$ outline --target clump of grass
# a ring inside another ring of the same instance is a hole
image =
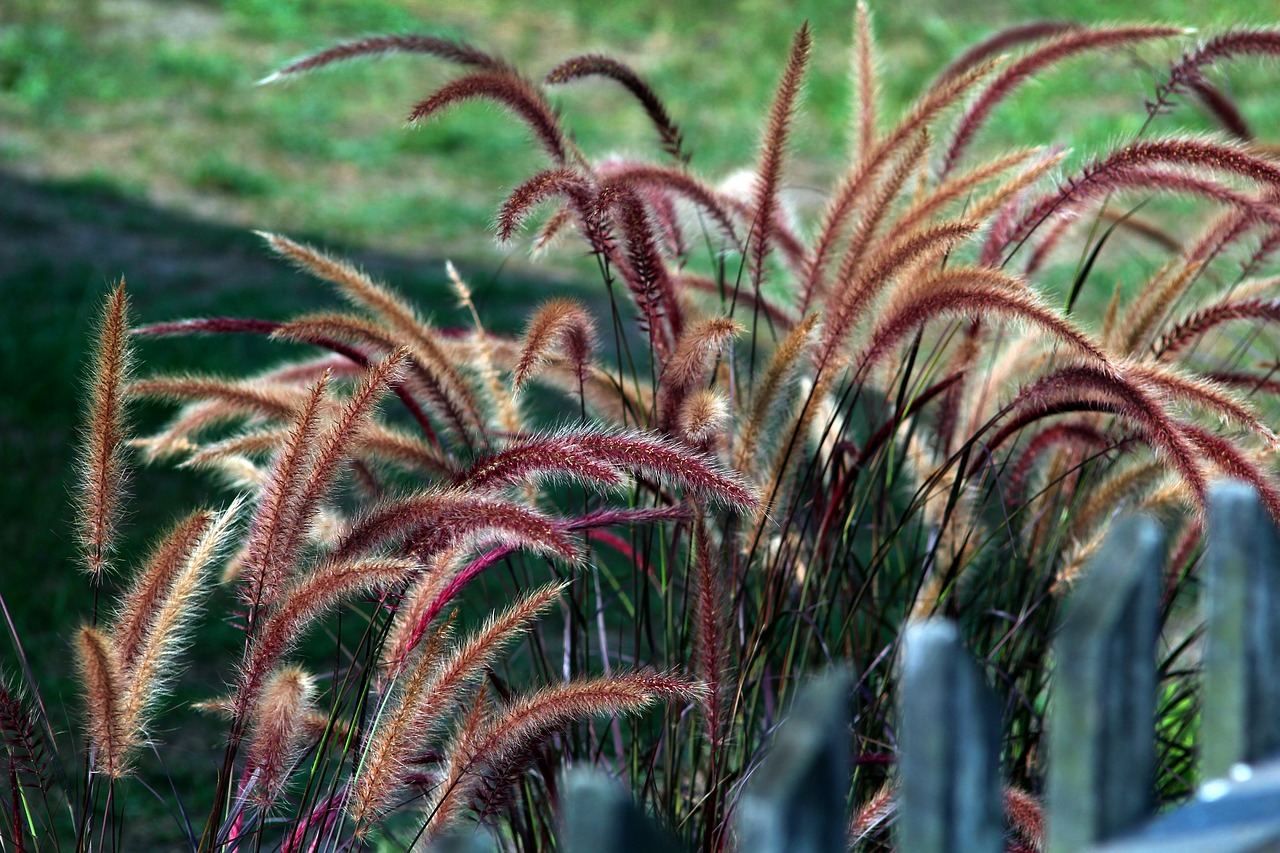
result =
[[[132,328],[133,336],[252,334],[315,346],[316,355],[242,379],[184,374],[130,379],[123,288],[108,300],[95,370],[80,509],[86,565],[101,577],[121,504],[126,395],[178,403],[170,423],[134,443],[148,461],[170,459],[217,474],[244,498],[188,516],[160,543],[108,620],[79,631],[88,757],[74,829],[79,840],[121,832],[114,796],[155,740],[153,719],[216,563],[235,592],[244,651],[227,669],[228,693],[204,705],[229,721],[211,812],[189,842],[200,849],[428,841],[469,816],[494,824],[514,848],[548,849],[558,769],[569,760],[607,760],[699,850],[725,850],[736,793],[803,672],[851,658],[861,671],[852,837],[873,841],[893,814],[887,665],[906,621],[942,612],[958,618],[1006,692],[1010,829],[1024,847],[1040,845],[1038,735],[1048,672],[1046,635],[1060,599],[1117,508],[1164,509],[1181,534],[1167,587],[1171,605],[1192,576],[1207,480],[1224,475],[1254,482],[1280,521],[1280,494],[1273,469],[1274,362],[1261,358],[1276,313],[1268,262],[1280,242],[1275,202],[1280,170],[1257,144],[1174,132],[1152,137],[1156,114],[1187,92],[1204,99],[1203,67],[1232,56],[1272,52],[1266,31],[1221,35],[1179,61],[1154,97],[1150,127],[1069,175],[1053,149],[974,155],[986,117],[1038,71],[1085,52],[1186,37],[1178,28],[1029,25],[993,37],[944,70],[895,124],[883,116],[870,14],[859,9],[855,55],[857,107],[850,164],[820,211],[794,211],[786,177],[812,45],[808,25],[799,28],[781,72],[750,180],[724,187],[702,177],[671,110],[634,69],[596,54],[569,59],[540,81],[475,47],[430,36],[377,37],[339,45],[284,67],[269,80],[395,50],[458,62],[464,72],[411,108],[410,121],[433,121],[471,101],[494,101],[523,123],[550,163],[499,203],[498,238],[512,243],[531,225],[535,252],[562,236],[593,257],[613,308],[606,318],[558,296],[533,313],[520,338],[487,332],[464,281],[451,269],[463,325],[438,327],[400,294],[347,263],[276,234],[262,235],[273,252],[331,286],[348,307],[282,320],[211,317]],[[632,95],[658,131],[658,162],[594,158],[575,144],[545,87],[602,76]],[[1096,281],[1121,230],[1157,237],[1158,267],[1091,318],[1076,299]],[[1125,204],[1167,194],[1215,210],[1191,237],[1166,233]],[[321,674],[305,640],[317,627],[354,622]],[[14,700],[0,733],[30,753],[33,728]],[[1065,258],[1076,270],[1063,295],[1043,285],[1042,272]],[[458,626],[479,610],[490,615],[458,640]],[[1213,114],[1239,127],[1217,92]],[[1224,333],[1242,322],[1253,329],[1244,341]],[[670,710],[624,721],[658,702]]]

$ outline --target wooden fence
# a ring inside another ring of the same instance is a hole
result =
[[[1054,642],[1055,671],[1047,718],[1046,849],[1049,853],[1280,853],[1280,534],[1250,487],[1225,482],[1211,491],[1207,550],[1201,564],[1204,615],[1199,748],[1203,782],[1192,801],[1153,818],[1158,619],[1165,554],[1164,535],[1156,521],[1142,516],[1119,519],[1065,608]],[[994,696],[951,622],[939,619],[910,626],[904,636],[900,671],[895,846],[897,853],[1002,853],[1006,846],[1000,773],[1000,717]],[[761,767],[756,770],[735,811],[736,849],[741,853],[843,853],[848,847],[850,676],[838,673],[821,677],[802,691]],[[576,770],[566,780],[561,842],[567,853],[661,853],[682,848],[637,807],[617,783],[597,771]],[[489,846],[474,838],[450,840],[453,850],[485,850]]]

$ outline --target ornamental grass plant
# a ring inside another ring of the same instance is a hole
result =
[[[84,576],[97,604],[73,635],[84,701],[67,738],[21,658],[0,691],[6,767],[0,836],[11,849],[131,849],[128,786],[145,786],[171,809],[174,850],[415,849],[478,821],[505,850],[552,849],[560,770],[570,763],[598,763],[624,779],[640,801],[698,851],[734,850],[730,821],[740,792],[804,675],[843,663],[857,672],[850,847],[875,848],[893,814],[893,657],[904,624],[936,613],[956,618],[1003,698],[1010,846],[1039,850],[1042,710],[1052,671],[1047,638],[1058,607],[1118,510],[1159,512],[1173,532],[1166,588],[1161,794],[1184,793],[1193,770],[1192,637],[1180,604],[1195,582],[1207,482],[1222,476],[1251,482],[1280,521],[1276,424],[1280,162],[1222,85],[1231,62],[1280,55],[1280,30],[1259,28],[1196,36],[1173,26],[1034,23],[997,33],[948,65],[901,115],[883,115],[870,14],[856,12],[848,165],[814,205],[790,190],[788,144],[803,114],[811,31],[798,28],[764,117],[757,160],[732,180],[709,181],[665,101],[628,65],[601,55],[574,56],[538,78],[469,43],[427,35],[376,36],[334,46],[278,69],[264,83],[391,52],[456,66],[456,77],[407,110],[410,123],[442,121],[471,101],[494,102],[527,128],[547,167],[495,202],[498,241],[591,258],[610,311],[550,293],[516,338],[490,332],[465,280],[451,268],[455,304],[424,305],[320,248],[264,232],[266,247],[334,293],[311,313],[286,319],[216,316],[139,324],[122,281],[104,300],[88,396],[76,514]],[[1004,151],[982,132],[1004,100],[1054,64],[1151,42],[1177,44],[1183,55],[1156,76],[1143,131],[1068,168],[1065,139]],[[242,645],[221,674],[226,689],[200,703],[225,734],[197,815],[154,768],[166,747],[165,702],[203,618],[222,619],[241,630]],[[139,566],[118,559],[117,530],[131,491],[146,490],[146,463],[200,469],[226,494],[176,522]],[[308,344],[313,354],[245,376],[148,373],[133,353],[138,337],[203,336],[191,346],[214,346],[227,334]],[[652,120],[655,154],[647,160],[581,151],[560,109],[581,85],[611,86]],[[174,404],[172,419],[147,435],[134,431],[128,410],[139,399]],[[1166,131],[1165,112],[1203,108],[1222,126],[1214,135]],[[1144,264],[1114,265],[1109,248],[1137,239]]]

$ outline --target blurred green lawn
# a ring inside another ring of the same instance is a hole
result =
[[[334,68],[285,85],[255,87],[252,83],[289,59],[348,37],[381,32],[423,31],[463,37],[512,58],[535,75],[576,53],[605,52],[629,61],[662,93],[685,132],[695,171],[716,181],[752,163],[760,126],[793,31],[806,18],[815,31],[814,62],[788,177],[800,203],[819,204],[848,149],[851,3],[822,0],[652,0],[642,3],[397,0],[204,0],[6,0],[0,7],[0,518],[0,586],[37,661],[65,673],[64,637],[85,611],[87,589],[73,567],[67,495],[86,335],[96,305],[111,279],[128,276],[136,316],[145,322],[208,312],[279,317],[329,298],[324,288],[268,260],[248,228],[280,231],[353,251],[366,267],[409,291],[446,324],[454,315],[440,266],[446,256],[467,263],[491,327],[516,330],[529,303],[554,289],[590,287],[572,253],[554,256],[535,274],[520,249],[496,249],[490,232],[493,212],[507,191],[543,163],[521,128],[493,107],[468,104],[420,128],[403,126],[409,107],[455,72],[437,59],[400,56]],[[1005,25],[1037,18],[1177,22],[1209,31],[1232,23],[1280,21],[1278,2],[1193,4],[1179,0],[872,0],[888,115],[895,115],[933,74],[970,44]],[[1002,108],[982,138],[988,143],[1072,145],[1074,162],[1141,125],[1144,99],[1179,47],[1165,44],[1075,61],[1035,82]],[[656,141],[641,111],[613,85],[583,82],[558,92],[556,100],[586,153],[653,155]],[[204,484],[191,475],[149,469],[137,473],[129,554],[164,522],[200,500]],[[188,367],[242,371],[288,351],[252,341],[218,339],[147,345],[145,369]],[[1279,140],[1280,95],[1274,69],[1241,62],[1223,80],[1263,139]],[[1176,125],[1209,128],[1192,107],[1180,107]]]

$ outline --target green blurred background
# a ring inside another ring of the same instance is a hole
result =
[[[383,32],[422,31],[468,38],[538,74],[576,53],[604,52],[629,61],[652,82],[685,130],[695,172],[716,181],[752,164],[759,130],[793,30],[807,18],[815,31],[814,61],[787,179],[799,206],[819,204],[848,151],[851,2],[751,0],[651,0],[631,3],[390,0],[204,0],[0,0],[0,537],[0,588],[38,666],[65,673],[66,635],[87,609],[87,587],[74,565],[68,493],[87,331],[103,292],[121,274],[127,277],[137,320],[148,321],[214,313],[278,318],[331,301],[325,289],[268,258],[249,228],[279,231],[342,251],[409,293],[444,325],[463,322],[442,284],[444,258],[461,263],[490,328],[517,330],[528,307],[547,294],[569,290],[601,299],[574,248],[553,254],[534,267],[524,248],[496,248],[489,225],[506,191],[543,164],[522,128],[490,105],[466,105],[423,127],[405,128],[408,108],[456,71],[436,59],[402,56],[337,67],[282,85],[253,85],[281,63],[344,38]],[[1192,3],[1179,0],[872,0],[887,114],[895,116],[934,73],[972,43],[1006,25],[1039,18],[1176,22],[1208,32],[1230,24],[1280,22],[1280,3]],[[1058,143],[1073,146],[1074,161],[1138,128],[1158,73],[1189,44],[1161,43],[1074,61],[1038,79],[1002,108],[982,138],[986,145]],[[640,110],[612,84],[585,81],[555,93],[556,100],[586,153],[659,156],[653,134]],[[247,371],[294,352],[239,338],[148,343],[143,370],[190,368]],[[208,491],[197,475],[149,468],[134,477],[128,553]],[[1215,80],[1237,97],[1262,140],[1279,141],[1280,91],[1274,66],[1245,61]],[[1193,106],[1182,105],[1173,121],[1182,126],[1211,127]],[[144,426],[163,413],[140,411]]]

